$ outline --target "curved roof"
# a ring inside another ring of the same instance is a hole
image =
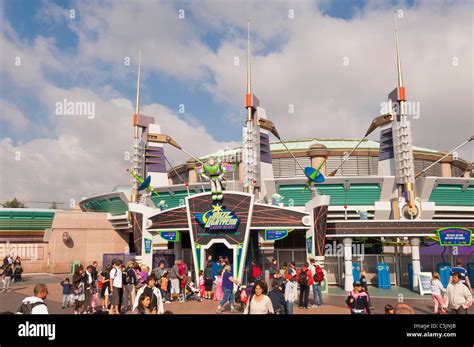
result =
[[[329,149],[342,150],[351,149],[357,145],[360,139],[343,139],[331,138],[327,139],[317,138],[306,138],[308,139],[290,140],[285,141],[285,143],[290,150],[296,152],[310,149],[311,146],[316,145],[322,145]],[[228,156],[236,155],[241,152],[242,147],[237,147],[235,148],[223,150],[200,157],[203,159],[211,157]],[[365,140],[359,145],[358,150],[379,150],[379,142],[371,140]],[[276,141],[270,143],[270,148],[272,152],[286,152],[286,150],[280,142]],[[442,152],[423,147],[413,146],[413,150],[419,152],[423,152],[435,154],[442,154]]]

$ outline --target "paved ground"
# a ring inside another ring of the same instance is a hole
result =
[[[23,298],[32,295],[34,285],[40,283],[44,283],[48,285],[49,295],[47,301],[49,312],[56,314],[73,314],[73,309],[61,309],[62,292],[62,288],[59,283],[66,275],[59,275],[40,274],[36,275],[25,275],[25,282],[15,283],[12,286],[12,291],[7,293],[0,293],[0,312],[8,311],[15,312],[20,305]],[[396,287],[389,290],[381,290],[377,288],[368,288],[371,293],[373,306],[376,308],[371,312],[378,314],[383,314],[385,305],[390,303],[393,307],[401,300],[410,305],[420,314],[429,314],[433,312],[433,304],[430,296],[426,295],[423,297],[405,288]],[[311,308],[307,310],[301,310],[295,307],[295,314],[348,314],[349,312],[344,302],[347,295],[343,289],[338,287],[331,287],[328,294],[324,295],[325,305],[321,308]],[[177,302],[165,305],[165,309],[177,314],[214,314],[217,306],[217,302],[211,301],[193,302],[179,303]],[[474,309],[472,307],[469,313],[474,313]],[[310,302],[312,302],[312,292],[310,295]],[[230,312],[225,312],[225,314],[230,314]]]

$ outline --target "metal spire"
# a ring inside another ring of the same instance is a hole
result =
[[[139,49],[138,66],[137,86],[136,103],[136,107],[135,114],[139,114],[140,106],[140,75],[141,57],[141,49]]]
[[[250,20],[248,20],[248,32],[247,53],[247,96],[248,98],[252,98],[251,71],[251,56],[250,35]],[[247,107],[248,115],[248,121],[252,121],[252,114],[253,112],[252,107]]]
[[[396,41],[397,61],[398,81],[398,86],[399,88],[403,88],[403,81],[401,63],[400,52],[399,41],[398,30],[397,11],[395,11],[395,29]]]
[[[251,84],[251,56],[250,37],[250,20],[248,20],[248,33],[247,52],[247,94],[251,94],[252,93]]]
[[[134,119],[134,132],[133,155],[133,174],[140,176],[138,171],[140,159],[139,156],[139,128],[137,122],[140,106],[139,108],[140,98],[140,76],[141,54],[141,49],[139,49],[137,86],[136,105]],[[131,202],[137,202],[138,198],[138,181],[134,177],[132,185]]]

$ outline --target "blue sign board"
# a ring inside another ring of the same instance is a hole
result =
[[[170,242],[179,242],[180,240],[180,235],[179,231],[161,231],[160,234],[161,237],[166,240]]]
[[[238,228],[240,223],[240,219],[234,214],[234,211],[228,210],[224,210],[221,205],[215,205],[212,210],[207,211],[203,213],[195,213],[194,215],[198,223],[204,228],[211,231],[234,231]]]
[[[150,239],[145,238],[144,241],[145,254],[150,254],[152,249],[152,240]]]
[[[313,237],[311,236],[306,239],[307,245],[307,252],[308,254],[312,254],[313,246],[312,248],[313,241]]]
[[[282,239],[288,236],[288,230],[286,229],[266,229],[264,235],[265,241],[273,241]]]
[[[472,242],[472,230],[466,228],[456,227],[449,227],[447,228],[438,229],[437,232],[439,239],[439,244],[442,246],[471,246]]]

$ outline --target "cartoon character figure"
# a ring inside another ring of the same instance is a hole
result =
[[[203,171],[201,175],[204,179],[210,181],[211,186],[212,198],[213,201],[219,201],[223,199],[222,191],[223,189],[222,184],[222,180],[225,176],[225,172],[221,166],[221,162],[211,157],[203,166]]]
[[[360,220],[368,220],[368,214],[367,210],[366,210],[361,209],[357,210],[357,212],[359,215]]]
[[[161,211],[163,211],[167,209],[168,207],[168,205],[167,205],[165,200],[160,200],[157,206]]]
[[[281,201],[285,198],[284,197],[277,193],[273,193],[275,194],[272,194],[272,205],[275,206],[283,206],[283,202]]]

